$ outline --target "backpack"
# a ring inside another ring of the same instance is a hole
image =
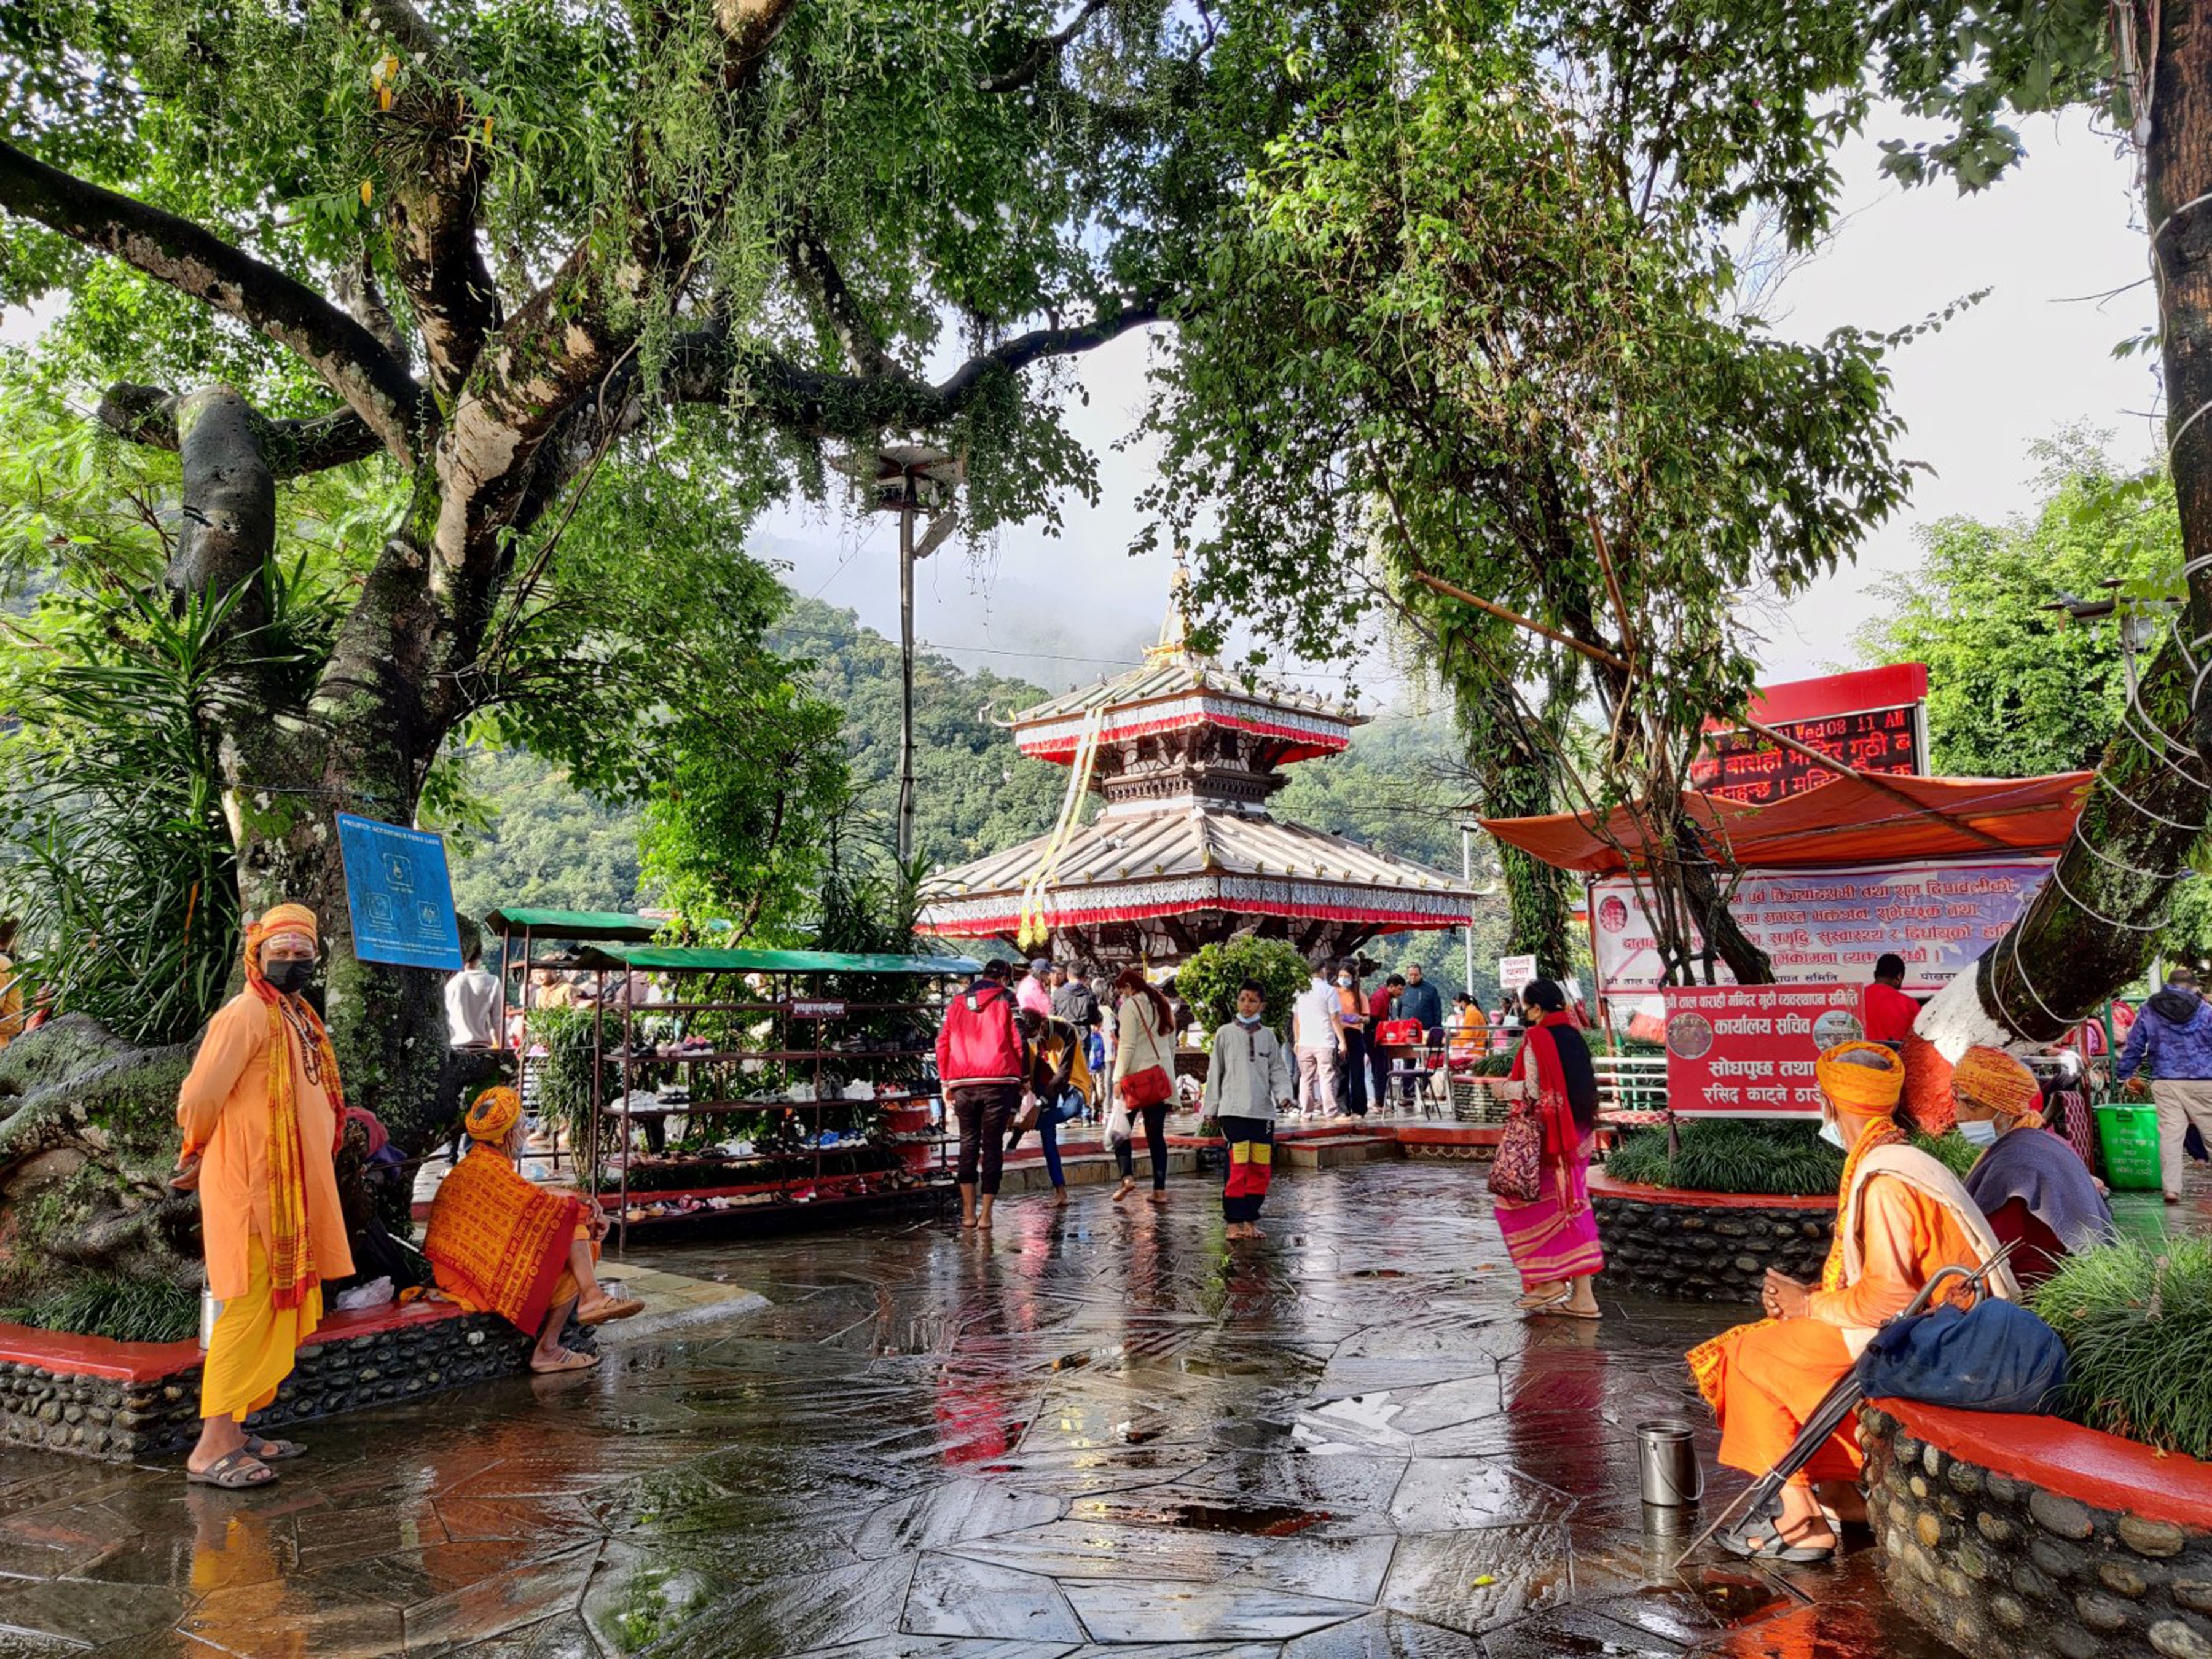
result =
[[[1894,1319],[1874,1335],[1857,1362],[1859,1378],[1869,1398],[1891,1397],[1968,1411],[2039,1413],[2065,1383],[2068,1356],[2055,1330],[2029,1310],[2008,1301],[1990,1299],[1966,1311],[1946,1304],[1922,1316]]]

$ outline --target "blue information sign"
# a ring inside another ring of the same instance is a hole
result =
[[[463,965],[444,842],[436,835],[343,813],[337,816],[356,957],[364,960],[457,972]]]

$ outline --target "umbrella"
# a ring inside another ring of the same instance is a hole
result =
[[[1769,1472],[1741,1492],[1688,1545],[1679,1559],[1686,1559],[1741,1513],[1753,1512],[1777,1496],[1790,1478],[1808,1462],[1816,1450],[1832,1435],[1863,1398],[1863,1390],[1856,1364],[1834,1384],[1807,1419],[1796,1438]],[[1932,1276],[1903,1311],[1885,1325],[1923,1313],[1938,1290],[1952,1279],[1961,1279],[1978,1296],[1985,1292],[1987,1276],[2010,1256],[2016,1244],[2008,1242],[1978,1268],[1948,1265]]]

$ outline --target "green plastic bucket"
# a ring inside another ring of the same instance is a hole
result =
[[[2117,1190],[2149,1191],[2160,1188],[2161,1177],[2156,1107],[2150,1104],[2103,1104],[2095,1109],[2107,1185]]]

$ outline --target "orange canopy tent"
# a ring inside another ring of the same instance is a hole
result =
[[[1737,868],[1766,871],[1814,869],[1972,857],[2055,854],[2070,835],[2093,773],[2075,772],[2016,780],[1963,779],[1858,774],[1838,779],[1770,806],[1754,807],[1692,791],[1683,793],[1684,811],[1706,831],[1714,857]],[[1620,874],[1647,861],[1644,838],[1629,808],[1617,806],[1607,814],[1579,813],[1477,820],[1495,837],[1552,866],[1596,877]]]

